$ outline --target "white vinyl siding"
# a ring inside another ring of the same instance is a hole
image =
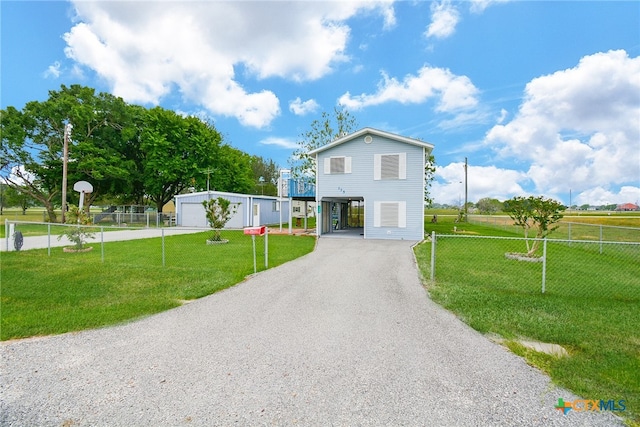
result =
[[[395,180],[399,179],[404,180],[406,179],[406,153],[397,153],[393,154],[374,154],[374,180]]]
[[[324,174],[346,174],[351,173],[351,157],[346,157],[342,156],[340,157],[328,157],[324,159]]]
[[[406,228],[406,202],[402,201],[374,201],[374,227]]]

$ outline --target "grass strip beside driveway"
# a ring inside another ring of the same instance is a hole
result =
[[[587,251],[579,245],[550,245],[547,278],[551,285],[543,295],[540,286],[540,263],[523,263],[505,259],[504,253],[515,249],[513,241],[493,239],[461,239],[443,237],[438,239],[436,251],[436,281],[426,284],[431,298],[454,313],[477,331],[507,339],[509,348],[526,359],[529,363],[550,375],[554,382],[587,399],[626,401],[626,411],[620,414],[636,423],[640,422],[640,299],[640,268],[635,253],[598,254]],[[522,339],[559,344],[569,352],[569,357],[559,357],[533,351],[516,343]],[[415,252],[423,277],[430,277],[431,243],[416,246]],[[487,235],[491,230],[485,226],[477,227],[471,224],[457,224],[457,229],[473,234]],[[439,225],[443,231],[452,225]]]
[[[105,243],[105,260],[103,264],[99,244],[90,253],[63,254],[62,248],[53,248],[51,256],[47,256],[47,249],[2,253],[1,263],[2,275],[0,338],[4,340],[62,333],[111,325],[167,310],[188,301],[205,296],[237,284],[253,272],[252,240],[238,231],[224,233],[230,243],[209,247],[204,243],[210,232],[165,237],[165,264],[163,268],[161,238],[153,238],[109,243]],[[269,267],[274,267],[311,252],[315,244],[315,238],[306,236],[270,235],[269,240]],[[264,244],[256,244],[258,270],[264,270]]]

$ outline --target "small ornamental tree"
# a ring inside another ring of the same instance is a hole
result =
[[[206,218],[209,225],[213,230],[213,235],[210,241],[221,242],[222,240],[220,231],[237,211],[237,205],[232,205],[230,201],[221,197],[201,202],[205,209]]]
[[[72,242],[74,243],[74,250],[82,250],[87,239],[94,237],[94,233],[87,226],[92,224],[91,218],[85,212],[80,210],[77,206],[70,206],[69,212],[65,215],[66,223],[76,225],[67,227],[65,232],[57,238],[60,240],[64,235]]]
[[[528,198],[518,196],[504,202],[505,210],[514,221],[514,224],[523,228],[524,232],[527,249],[527,257],[533,257],[538,249],[540,244],[540,239],[543,239],[559,227],[558,223],[563,216],[561,212],[567,208],[560,203],[550,198],[528,196]],[[530,229],[535,229],[536,233],[534,242],[530,246],[528,238]]]

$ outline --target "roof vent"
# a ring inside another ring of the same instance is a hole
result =
[[[368,144],[370,144],[373,140],[371,136],[369,135],[368,135],[364,137],[364,142]]]

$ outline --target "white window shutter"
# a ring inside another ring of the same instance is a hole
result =
[[[399,172],[398,179],[402,179],[405,180],[406,178],[406,153],[399,153]]]
[[[330,159],[331,158],[328,157],[324,158],[324,174],[330,174],[330,165],[331,167]]]
[[[380,202],[378,201],[374,201],[374,227],[380,227],[380,214],[381,216]]]
[[[374,180],[381,180],[381,155],[379,154],[374,154]]]
[[[406,228],[406,202],[404,201],[400,201],[402,202],[398,202],[398,227],[401,228]]]
[[[351,173],[352,171],[351,166],[352,162],[352,158],[350,157],[345,157],[344,172],[345,173]]]

